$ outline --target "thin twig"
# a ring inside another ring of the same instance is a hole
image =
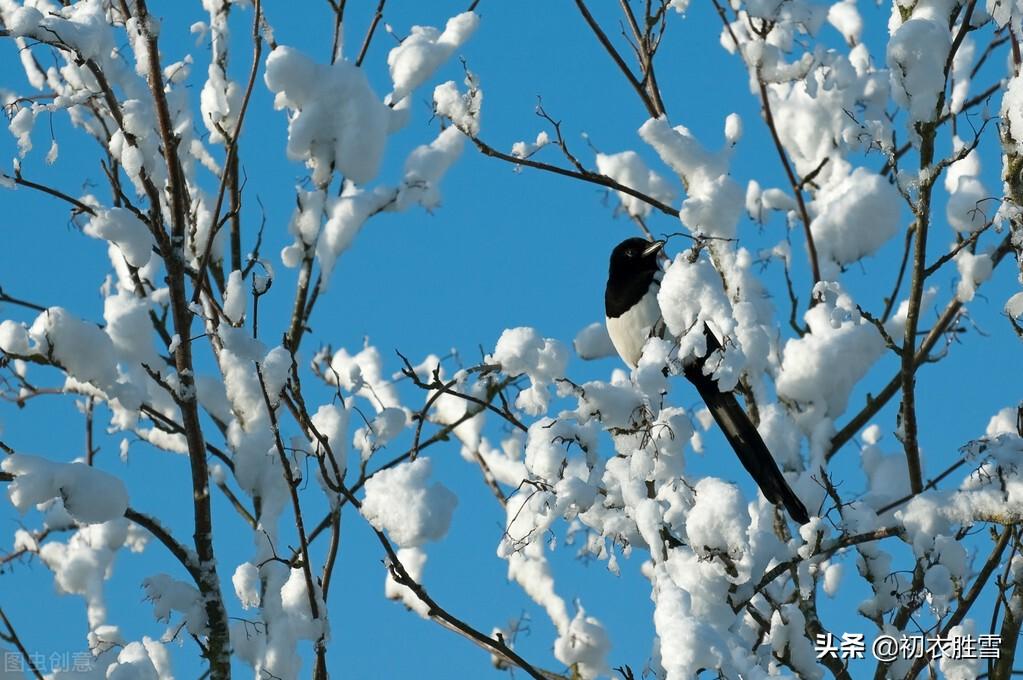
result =
[[[355,66],[361,66],[369,48],[371,42],[374,36],[377,27],[383,17],[383,10],[387,0],[379,0],[376,10],[366,33],[358,55],[355,61]]]
[[[212,298],[212,291],[208,291],[208,269],[213,249],[213,242],[219,230],[220,215],[226,190],[232,173],[236,173],[236,167],[238,163],[238,143],[251,95],[261,63],[262,41],[259,30],[262,13],[260,0],[255,0],[254,18],[252,27],[253,57],[249,77],[243,97],[238,116],[237,124],[228,137],[227,146],[227,157],[220,181],[207,237],[198,271],[198,276],[191,301],[194,305],[198,301],[205,287]]]
[[[48,308],[19,298],[8,295],[0,285],[0,302],[5,302],[19,306],[39,312],[45,312]]]
[[[511,155],[501,152],[484,142],[479,138],[463,129],[462,132],[466,134],[474,144],[484,155],[500,159],[518,166],[529,167],[580,180],[601,186],[630,195],[650,205],[665,214],[674,217],[678,216],[679,210],[633,188],[622,184],[608,176],[592,171],[581,172],[529,159]]]
[[[128,507],[124,514],[126,518],[145,529],[167,548],[171,553],[186,570],[193,579],[197,585],[201,585],[202,576],[198,567],[195,554],[189,551],[169,533],[167,529],[156,519]]]
[[[12,624],[0,606],[0,620],[2,620],[8,632],[7,638],[14,644],[37,680],[46,680],[34,661],[35,655],[30,655],[21,640]]]
[[[51,187],[25,179],[18,172],[13,176],[0,172],[0,178],[31,189],[45,193],[60,199],[70,204],[74,207],[76,212],[85,213],[95,217],[96,213],[94,208],[67,194]]]
[[[575,0],[576,5],[589,27],[639,96],[650,116],[656,118],[663,115],[663,110],[659,110],[657,106],[645,89],[642,83],[638,80],[598,23],[594,18],[583,0]]]

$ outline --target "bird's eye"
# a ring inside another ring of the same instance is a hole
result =
[[[631,258],[636,256],[636,251],[633,249],[628,249],[626,252],[627,257]]]

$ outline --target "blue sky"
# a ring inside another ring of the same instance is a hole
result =
[[[503,329],[527,324],[568,343],[582,326],[601,319],[607,253],[616,242],[636,232],[629,220],[613,215],[616,198],[593,186],[510,166],[467,148],[443,182],[443,205],[431,215],[420,210],[374,217],[337,264],[328,292],[319,303],[302,354],[307,359],[323,343],[356,351],[366,337],[382,351],[389,371],[400,368],[394,349],[414,359],[456,348],[468,366],[492,348]],[[461,52],[484,91],[481,137],[503,151],[545,128],[533,111],[539,97],[583,162],[593,164],[586,139],[604,153],[634,149],[666,176],[670,175],[634,133],[648,115],[570,3],[482,1],[480,29]],[[383,598],[382,552],[362,520],[349,512],[344,516],[342,549],[331,604],[331,667],[350,677],[498,677],[481,650]],[[517,642],[519,651],[539,666],[561,671],[550,650],[554,630],[542,612],[505,579],[506,564],[494,554],[503,528],[502,512],[452,442],[431,451],[436,473],[460,497],[450,537],[429,550],[425,581],[438,602],[484,631],[526,614],[529,630]],[[1015,362],[1018,345],[1000,311],[1006,298],[1018,288],[1010,263],[1004,264],[970,308],[973,323],[951,348],[948,359],[919,373],[923,444],[929,478],[955,458],[958,447],[981,434],[991,414],[1019,399]],[[720,24],[707,3],[694,2],[687,20],[672,16],[657,70],[672,124],[685,124],[710,149],[722,146],[725,115],[740,112],[746,128],[731,168],[741,185],[754,176],[765,186],[784,186],[784,176],[740,63],[719,45]],[[8,293],[99,320],[102,315],[101,285],[108,269],[104,246],[69,227],[65,207],[43,196],[20,190],[2,194],[0,283]],[[279,278],[261,305],[265,342],[276,345],[294,288],[294,273],[281,266],[278,253],[290,240],[285,230],[305,168],[285,158],[286,121],[260,79],[254,93],[240,153],[250,192],[245,219],[250,229],[259,224],[256,194],[267,211],[265,255],[273,261]],[[579,602],[606,625],[614,644],[609,662],[641,670],[649,657],[652,632],[649,586],[639,575],[640,554],[622,562],[622,577],[614,577],[599,563],[581,564],[570,547],[554,552],[560,595]],[[84,651],[86,626],[80,598],[53,596],[52,577],[40,562],[12,564],[0,577],[0,602],[33,651]],[[187,459],[135,443],[125,466],[117,460],[118,437],[101,436],[100,466],[124,476],[135,507],[158,514],[182,540],[191,534]],[[68,461],[82,454],[85,430],[70,398],[42,397],[22,409],[0,402],[1,438],[19,450]],[[111,621],[122,626],[126,639],[160,635],[139,585],[152,572],[179,574],[160,546],[152,542],[143,555],[121,554],[107,588]],[[44,165],[48,129],[40,123],[33,137],[36,147],[24,163],[25,177],[54,183],[73,195],[104,184],[93,149],[58,116],[52,122],[62,153],[53,168]],[[278,41],[326,62],[331,29],[326,3],[270,3],[265,10]],[[436,83],[462,79],[461,65],[453,60],[414,95],[412,123],[390,139],[380,182],[396,181],[408,150],[433,138],[439,123],[431,120],[429,94]],[[188,25],[203,18],[197,4],[155,3],[151,11],[165,19],[160,39],[167,63],[191,51],[198,62],[190,81],[197,102],[208,48],[188,34]],[[843,282],[860,302],[877,312],[891,285],[902,239],[897,236],[879,255],[849,269]],[[220,569],[231,602],[229,575],[253,550],[249,531],[218,501]],[[440,25],[468,3],[439,0],[430,3],[394,1],[385,18],[401,36],[414,24]],[[715,434],[706,455],[691,462],[691,470],[737,482],[748,495],[756,490]],[[871,625],[852,614],[860,592],[850,588],[835,601],[821,599],[822,619],[833,631],[869,631]],[[385,58],[395,39],[380,31],[365,63],[371,80],[380,95],[389,89]],[[771,245],[784,236],[780,219],[762,227],[747,219],[740,224],[739,244],[752,250]],[[243,81],[249,66],[248,11],[233,23],[232,77]],[[355,53],[375,2],[349,3],[346,56]],[[896,364],[890,356],[877,364],[850,401],[850,413],[892,376]],[[863,488],[852,442],[835,458],[834,475],[850,490]],[[12,44],[0,43],[0,88],[22,88],[24,81]],[[780,332],[787,337],[787,301],[780,269],[774,264],[763,275],[779,309]],[[886,15],[866,6],[866,40],[876,61],[886,32]],[[615,360],[585,363],[573,358],[568,370],[574,381],[608,377]],[[194,644],[187,638],[173,655],[178,677],[198,675]],[[997,137],[989,130],[984,164],[986,186],[998,187]],[[32,527],[37,520],[0,504],[0,528],[10,537],[20,521]],[[885,451],[897,451],[893,406],[879,414]],[[940,198],[932,258],[950,241]],[[599,3],[598,19],[617,34],[616,3]],[[658,215],[649,222],[654,234],[679,231],[679,222]],[[939,277],[938,308],[954,293],[954,278]],[[811,279],[804,265],[793,272],[803,301]],[[0,134],[0,158],[17,154],[13,137]],[[27,311],[3,304],[0,318],[32,319]],[[678,390],[690,408],[699,402],[695,391]],[[825,41],[838,47],[841,36],[825,26]],[[793,234],[797,261],[804,251],[800,236]],[[541,158],[558,164],[562,160],[549,148]],[[879,169],[884,160],[874,155],[864,164]],[[851,560],[845,583],[857,581]]]

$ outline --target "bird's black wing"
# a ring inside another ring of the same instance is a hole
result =
[[[704,366],[708,356],[723,346],[705,324],[704,329],[707,340],[707,354],[691,362],[684,367],[684,375],[695,386],[741,462],[769,501],[775,505],[782,504],[794,520],[801,525],[809,522],[809,515],[804,505],[791,489],[759,433],[732,393],[721,391],[713,377],[704,374]]]

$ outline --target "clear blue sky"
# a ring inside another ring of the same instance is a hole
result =
[[[305,359],[323,343],[356,351],[367,336],[397,371],[396,349],[416,360],[457,347],[469,365],[492,347],[503,329],[526,324],[568,343],[581,327],[601,319],[607,253],[616,242],[636,232],[629,221],[612,215],[616,199],[596,187],[482,158],[469,146],[444,180],[442,205],[433,215],[419,211],[375,216],[340,260],[302,348]],[[670,176],[635,134],[647,113],[569,2],[482,0],[480,29],[460,53],[480,79],[484,95],[481,137],[503,151],[519,140],[531,141],[544,124],[533,112],[538,95],[582,160],[593,165],[582,131],[601,152],[635,149],[666,176]],[[360,518],[347,511],[335,587],[331,595],[331,669],[348,677],[497,677],[480,649],[383,598],[382,552]],[[544,614],[505,579],[506,564],[494,555],[504,522],[500,508],[452,443],[431,450],[436,474],[460,497],[449,539],[430,548],[425,581],[438,602],[485,632],[525,613],[530,632],[516,642],[525,657],[540,666],[561,671],[549,648],[556,634]],[[710,149],[722,145],[725,115],[741,113],[745,131],[731,168],[740,185],[755,177],[764,186],[785,186],[784,176],[740,63],[719,45],[720,24],[707,3],[694,2],[688,20],[672,15],[657,71],[672,124],[685,124]],[[923,443],[930,477],[954,458],[958,447],[981,433],[993,412],[1018,400],[1017,344],[1000,309],[1016,286],[1011,263],[1005,264],[970,308],[973,322],[944,362],[919,373]],[[0,194],[0,283],[8,293],[46,305],[63,305],[85,318],[102,319],[100,287],[108,271],[105,246],[69,227],[65,206],[24,189]],[[278,254],[290,239],[285,231],[305,168],[284,158],[286,123],[261,80],[256,86],[241,148],[249,195],[245,220],[250,229],[258,224],[257,194],[267,210],[264,256],[273,259],[279,277],[261,306],[265,343],[275,345],[294,290],[294,275],[280,264]],[[569,546],[554,553],[559,595],[580,603],[605,624],[614,643],[609,662],[641,671],[649,657],[652,631],[649,585],[638,573],[641,555],[622,561],[622,577],[615,578],[598,562],[583,565]],[[11,564],[0,577],[0,601],[30,650],[84,652],[86,627],[81,598],[54,596],[51,574],[38,562]],[[125,478],[135,507],[158,515],[183,541],[191,535],[188,460],[135,442],[126,466],[117,461],[118,437],[100,437],[99,465]],[[83,454],[84,428],[70,398],[46,396],[21,409],[0,402],[1,438],[19,450],[67,461]],[[183,576],[161,546],[153,542],[142,555],[121,554],[106,588],[112,622],[121,626],[127,640],[162,634],[139,587],[144,576],[160,571]],[[24,174],[76,194],[105,184],[93,150],[59,115],[52,120],[62,152],[54,168],[45,166],[48,126],[41,118]],[[327,61],[331,26],[326,3],[268,3],[266,11],[277,41]],[[166,63],[193,51],[198,62],[190,80],[196,104],[205,71],[206,45],[196,46],[187,26],[203,18],[198,3],[153,3],[152,13],[165,17],[160,39]],[[395,182],[407,152],[435,135],[429,102],[433,84],[463,77],[455,59],[415,94],[411,125],[390,139],[381,182]],[[876,257],[850,268],[843,281],[859,301],[877,312],[892,280],[902,238],[897,237]],[[220,571],[232,615],[244,616],[231,591],[230,574],[252,554],[251,534],[219,501],[215,508]],[[467,2],[394,0],[385,18],[401,36],[414,24],[441,25]],[[754,488],[716,436],[690,469],[736,481],[750,495]],[[819,604],[825,624],[838,632],[871,630],[852,614],[861,593],[851,590]],[[380,31],[365,63],[372,83],[381,96],[389,89],[385,58],[395,39]],[[740,245],[753,250],[773,244],[784,236],[780,219],[761,228],[746,218],[740,226]],[[834,473],[848,495],[863,486],[854,442],[837,457]],[[234,25],[232,77],[244,81],[249,64],[248,11]],[[349,2],[346,56],[352,57],[375,2]],[[895,362],[888,357],[876,366],[849,402],[852,411],[892,376]],[[0,44],[0,88],[22,88],[24,81],[12,43]],[[886,16],[867,6],[865,39],[877,61],[886,32]],[[788,336],[786,296],[780,269],[774,265],[763,274],[778,306],[781,332]],[[187,639],[172,653],[177,677],[199,675],[194,643]],[[587,364],[573,358],[568,373],[576,382],[608,376],[616,361]],[[35,528],[38,516],[19,517],[7,504],[0,504],[1,552],[20,521]],[[893,407],[879,415],[885,451],[895,451]],[[593,3],[609,33],[617,34],[616,3]],[[932,256],[942,253],[948,241],[941,198]],[[679,231],[679,222],[657,215],[649,223],[654,233]],[[997,188],[998,158],[984,155],[986,185]],[[804,302],[811,277],[802,266],[793,275]],[[938,306],[954,293],[952,277],[939,279]],[[17,154],[13,137],[1,134],[0,158]],[[30,319],[27,311],[4,304],[0,318]],[[55,374],[34,369],[40,384],[57,384]],[[848,561],[846,585],[856,581],[854,563]],[[825,26],[828,42],[839,45],[839,35]],[[697,404],[696,392],[681,391],[690,406]],[[878,169],[884,160],[874,155],[865,164]],[[804,251],[796,234],[793,247],[798,259]],[[562,162],[549,148],[545,160]]]

